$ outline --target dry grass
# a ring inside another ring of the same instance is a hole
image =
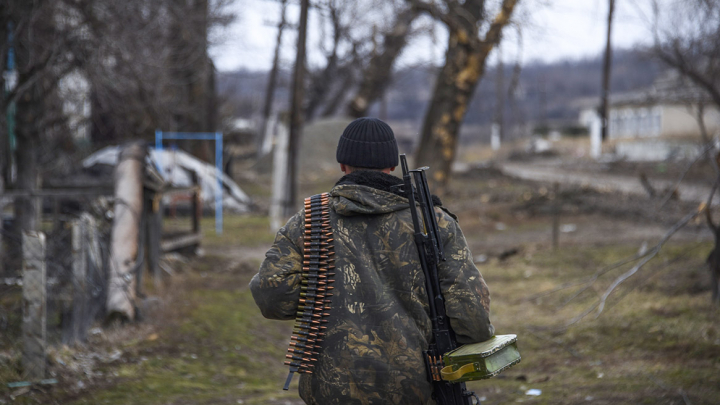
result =
[[[588,307],[623,269],[614,270],[568,304],[564,303],[577,290],[565,289],[552,294],[543,294],[567,283],[583,279],[603,267],[636,252],[641,243],[659,237],[663,227],[628,217],[611,216],[584,206],[565,218],[579,224],[577,232],[562,235],[560,251],[550,249],[549,214],[540,207],[528,208],[541,186],[515,182],[492,175],[458,179],[446,201],[460,217],[460,222],[475,254],[488,253],[489,261],[478,265],[492,291],[492,318],[498,333],[518,333],[523,362],[494,379],[469,384],[487,404],[518,402],[545,404],[687,404],[714,404],[720,396],[720,312],[711,306],[704,262],[711,245],[701,226],[680,234],[637,276],[621,286],[611,297],[607,310],[596,320],[593,314],[566,329],[561,326]],[[246,287],[259,259],[272,240],[264,217],[228,217],[223,237],[215,236],[210,219],[204,220],[205,248],[212,254],[191,260],[192,271],[174,278],[171,287],[161,293],[163,305],[150,312],[145,322],[152,327],[130,345],[120,346],[124,354],[119,360],[96,366],[102,377],[72,374],[49,393],[22,396],[18,403],[123,404],[299,404],[296,391],[281,391],[286,371],[282,363],[291,323],[264,320],[258,312]],[[320,180],[303,194],[326,190],[332,183],[331,179]],[[502,261],[496,255],[514,247],[518,253]],[[524,394],[533,387],[543,392],[537,397]],[[618,202],[618,196],[600,195],[593,197]],[[107,342],[81,350],[91,351],[111,344]],[[79,380],[86,382],[84,390],[75,387]],[[496,223],[506,224],[506,230],[497,230]],[[490,196],[480,203],[483,194]]]

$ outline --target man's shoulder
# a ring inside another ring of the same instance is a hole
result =
[[[451,218],[457,223],[458,221],[458,217],[446,207],[442,205],[436,205],[435,208],[438,209],[443,213]]]

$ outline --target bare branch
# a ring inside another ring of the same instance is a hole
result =
[[[423,12],[440,21],[447,25],[449,29],[456,31],[465,28],[454,18],[440,9],[434,4],[430,3],[420,0],[407,0],[411,5],[415,9],[421,12]]]
[[[676,193],[680,185],[693,166],[707,154],[710,150],[715,147],[711,144],[707,144],[690,163],[688,163],[678,179],[672,187],[668,191],[663,199],[659,205],[660,208],[664,206],[672,197],[674,193]]]
[[[621,284],[636,273],[648,262],[657,255],[665,243],[679,230],[702,212],[705,207],[702,207],[697,210],[687,215],[670,228],[663,237],[658,244],[653,247],[642,260],[627,272],[615,279],[615,280],[606,290],[598,302],[598,312],[596,317],[602,313],[607,299],[612,292]]]
[[[618,262],[598,271],[586,281],[586,285],[563,304],[564,305],[571,301],[592,286],[598,280],[600,276],[612,270],[637,260],[641,260],[628,271],[617,277],[598,300],[563,325],[561,329],[566,328],[578,322],[597,309],[596,319],[604,310],[608,298],[617,287],[637,273],[644,266],[658,254],[662,248],[672,236],[700,214],[706,209],[706,205],[701,205],[698,209],[688,214],[670,228],[656,245],[648,251],[640,252],[633,256]],[[547,292],[552,294],[555,290]],[[555,289],[559,292],[560,288]]]

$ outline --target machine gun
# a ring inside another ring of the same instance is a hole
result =
[[[464,382],[454,383],[443,380],[441,373],[443,366],[443,355],[456,349],[458,345],[445,310],[445,304],[440,285],[438,274],[438,263],[445,261],[432,199],[425,172],[430,168],[424,167],[413,170],[408,170],[406,155],[400,155],[404,184],[404,190],[409,201],[414,229],[414,238],[418,251],[423,272],[425,276],[425,286],[428,297],[433,339],[424,355],[427,375],[433,386],[433,398],[441,405],[473,405],[472,397],[476,399],[476,404],[480,404],[479,398],[471,391],[467,390]]]

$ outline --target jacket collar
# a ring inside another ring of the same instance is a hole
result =
[[[407,197],[403,188],[404,182],[402,179],[395,176],[378,171],[370,170],[358,170],[342,177],[335,185],[336,186],[353,184],[357,185],[370,187],[382,191],[394,194],[401,197]],[[439,197],[432,195],[432,201],[435,206],[441,206],[442,203]]]

